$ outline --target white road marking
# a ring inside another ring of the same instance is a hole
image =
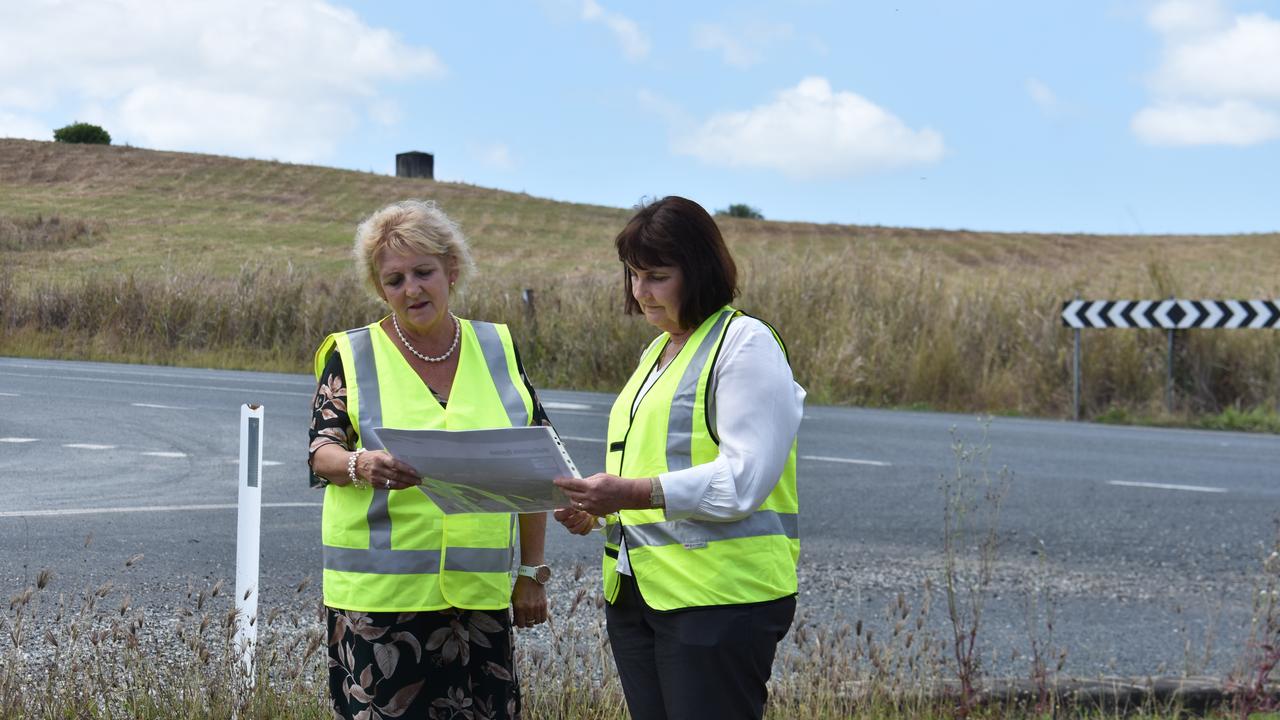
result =
[[[163,409],[182,410],[189,410],[190,408],[185,407],[171,406],[159,404],[139,403],[131,403],[131,406],[143,408]]]
[[[72,516],[79,515],[149,512],[172,512],[237,509],[238,504],[210,504],[208,505],[159,506],[83,508],[40,510],[12,511],[0,511],[0,517]],[[284,502],[286,503],[262,503],[263,508],[282,508],[321,507],[323,503]]]
[[[315,393],[309,392],[268,390],[255,388],[208,386],[171,383],[157,383],[149,381],[138,381],[107,378],[90,378],[60,375],[36,375],[20,373],[7,372],[0,370],[0,376],[24,377],[45,380],[63,380],[89,382],[100,384],[104,383],[130,385],[143,385],[151,387],[161,387],[194,390],[206,390],[241,393],[251,396],[256,394],[277,395],[296,397],[310,397]]]
[[[601,411],[569,410],[571,409],[556,409],[557,414],[585,416],[600,417],[608,417],[608,413]]]
[[[11,397],[21,397],[21,395],[16,393],[14,393],[0,392],[0,396]]]
[[[142,455],[166,458],[180,458],[187,457],[186,453],[178,452],[172,452],[154,451],[152,452],[143,452]]]
[[[562,410],[592,410],[593,406],[585,404],[565,402],[547,401],[542,401],[543,408]]]
[[[0,438],[0,442],[13,443],[22,443],[35,442],[39,440],[36,438],[8,437]]]
[[[278,466],[284,464],[280,461],[263,460],[262,463],[263,466]],[[238,458],[236,462],[238,463]]]
[[[68,369],[75,373],[153,378],[162,377],[177,378],[187,380],[203,380],[215,382],[227,380],[226,374],[238,371],[230,371],[202,373],[191,369],[175,372],[167,371],[163,368],[155,367],[115,365],[107,368],[88,367],[84,362],[73,362]],[[241,377],[238,381],[302,386],[314,389],[315,382],[307,372],[307,378],[279,375],[272,377]],[[2,363],[0,368],[16,368],[26,370],[47,371],[49,366],[25,363]],[[10,375],[14,373],[0,369],[0,375]],[[92,379],[80,377],[76,379]]]
[[[819,461],[863,465],[882,467],[888,467],[893,465],[888,462],[858,459],[821,456],[805,455],[800,457],[801,459]]]
[[[592,438],[576,436],[560,435],[561,439],[584,442],[601,443],[606,441],[602,438]]]
[[[97,450],[107,450],[117,448],[113,445],[94,444],[86,443],[68,443],[62,445],[62,447],[78,449]]]
[[[1211,493],[1223,493],[1228,492],[1226,488],[1207,486],[1185,485],[1158,483],[1123,481],[1108,481],[1108,485],[1156,489],[1176,490]]]

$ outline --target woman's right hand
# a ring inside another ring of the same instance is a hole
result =
[[[573,508],[562,508],[554,510],[554,516],[571,534],[586,535],[597,526],[597,518],[591,513]]]
[[[420,474],[412,467],[394,457],[385,450],[374,450],[361,453],[357,458],[355,470],[358,477],[366,481],[375,489],[399,490],[422,484]]]

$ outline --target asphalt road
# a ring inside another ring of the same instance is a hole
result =
[[[801,612],[817,624],[862,621],[878,627],[898,593],[918,605],[927,578],[934,589],[930,624],[939,634],[947,630],[940,580],[943,560],[944,480],[981,471],[981,461],[958,462],[953,441],[990,445],[987,467],[993,480],[1006,467],[1012,475],[1000,509],[998,549],[982,636],[990,670],[1018,673],[1032,632],[1045,638],[1044,611],[1054,612],[1054,646],[1067,649],[1066,672],[1083,676],[1225,672],[1240,653],[1262,557],[1271,548],[1280,493],[1280,440],[1272,436],[1106,426],[1001,417],[985,423],[969,416],[808,406],[799,441],[802,527]],[[233,582],[239,406],[247,402],[264,405],[262,606],[299,603],[293,588],[306,577],[319,580],[319,492],[307,488],[304,450],[313,381],[307,376],[0,358],[0,596],[9,597],[47,566],[68,592],[109,580],[130,587],[134,603],[168,607],[189,583]],[[583,474],[601,470],[610,395],[548,390],[539,393]],[[597,590],[599,539],[569,537],[552,526],[547,548],[561,591],[571,582],[565,569],[581,565]],[[139,552],[146,559],[126,569],[123,561]],[[1031,598],[1041,600],[1028,630]],[[977,515],[993,508],[982,500]]]

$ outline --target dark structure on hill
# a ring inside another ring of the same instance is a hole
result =
[[[411,151],[397,154],[396,159],[396,176],[400,177],[433,179],[434,159],[432,154],[416,151]]]

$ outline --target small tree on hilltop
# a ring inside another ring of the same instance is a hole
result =
[[[764,219],[762,212],[758,209],[746,204],[730,204],[728,208],[716,212],[717,215],[749,219]]]
[[[111,138],[108,132],[101,127],[90,123],[77,122],[58,129],[54,131],[54,138],[55,142],[82,144],[98,144],[111,145]]]

